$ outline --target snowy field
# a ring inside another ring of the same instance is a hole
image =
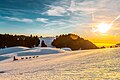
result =
[[[7,49],[6,52],[2,50],[0,50],[0,57],[8,57],[1,61],[0,62],[0,80],[120,80],[120,48],[104,49],[85,50],[73,51],[67,51],[59,49],[53,48],[40,48],[42,49],[37,48],[33,48],[31,49],[23,47],[17,47],[17,50],[13,52],[14,48]],[[10,58],[14,55],[18,56],[18,58],[23,57],[30,56],[39,55],[39,57],[33,59],[33,58],[25,60],[12,61],[12,58]],[[43,55],[44,52],[47,55]],[[21,49],[18,49],[19,48]]]

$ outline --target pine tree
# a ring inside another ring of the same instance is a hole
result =
[[[47,46],[44,41],[45,40],[42,40],[41,45],[41,47],[47,47]]]
[[[91,42],[82,38],[77,35],[73,34],[64,34],[59,36],[55,39],[54,39],[52,43],[51,42],[52,46],[53,46],[57,48],[62,48],[67,47],[72,49],[70,50],[76,50],[83,49],[81,50],[88,49],[97,49],[98,47]]]

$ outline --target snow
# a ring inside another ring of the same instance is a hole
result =
[[[0,61],[2,61],[10,58],[14,56],[15,55],[17,55],[12,53],[23,51],[29,50],[30,48],[19,46],[15,46],[17,47],[12,47],[1,49],[0,50]]]
[[[25,51],[14,53],[17,54],[19,56],[27,56],[36,55],[40,55],[51,54],[64,53],[65,53],[65,50],[62,50],[54,48],[44,47],[45,48],[41,47],[35,47],[37,48],[33,48],[30,50]]]
[[[102,49],[86,50],[74,51],[70,51],[63,53],[55,54],[39,55],[39,57],[34,59],[22,60],[7,62],[1,62],[0,65],[0,80],[120,80],[120,48],[108,48],[106,49]],[[32,52],[36,51],[36,49],[39,51],[39,50],[40,49],[34,48]]]
[[[13,56],[21,57],[22,56],[29,56],[40,55],[51,54],[64,53],[67,51],[55,48],[45,47],[41,47],[29,48],[23,47],[17,46],[19,47],[14,47],[2,49],[0,53],[1,54],[0,57],[0,61],[4,60],[8,61],[11,60],[9,61],[13,60],[13,58],[12,60]],[[5,60],[8,59],[10,60]],[[9,59],[10,58],[12,59]]]
[[[47,37],[43,38],[40,38],[40,45],[42,41],[43,40],[48,47],[54,47],[51,45],[52,41],[56,38],[54,37]]]
[[[8,48],[0,49],[0,55],[9,54],[15,52],[23,51],[26,50],[30,49],[26,47],[16,46],[17,47],[12,47]]]
[[[69,48],[60,48],[67,51],[73,51]]]

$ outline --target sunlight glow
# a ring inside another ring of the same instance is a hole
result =
[[[70,36],[73,40],[77,40],[78,38],[78,36],[76,35],[72,35],[74,34],[70,35]]]
[[[104,23],[100,23],[102,24],[97,25],[98,31],[102,33],[105,33],[111,28],[111,24]]]

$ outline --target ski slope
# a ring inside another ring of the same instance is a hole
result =
[[[40,55],[38,58],[25,60],[12,61],[6,62],[1,62],[0,65],[0,80],[120,80],[120,48],[113,48],[111,49],[98,49],[90,50],[76,51],[72,51],[64,53],[54,54]]]

